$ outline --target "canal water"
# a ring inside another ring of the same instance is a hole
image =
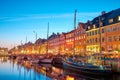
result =
[[[19,62],[15,60],[11,60],[6,57],[0,57],[0,80],[120,80],[120,74],[116,74],[108,76],[102,77],[104,76],[96,76],[88,75],[84,75],[80,73],[69,70],[62,69],[60,66],[55,67],[55,66],[48,64],[44,64],[38,65],[36,64],[32,65],[27,61],[25,61],[18,63]]]

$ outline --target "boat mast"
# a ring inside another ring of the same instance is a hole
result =
[[[102,48],[101,36],[101,24],[100,15],[99,17],[99,32],[100,36],[99,34],[100,46],[100,58],[102,53],[102,49],[101,46]]]
[[[25,52],[27,55],[27,37],[26,35],[25,45],[26,43],[25,48]]]
[[[22,39],[21,42],[21,53],[23,53],[23,48]]]
[[[49,23],[48,21],[47,33],[47,45],[46,54],[48,54],[48,42],[49,30]]]
[[[76,14],[77,10],[75,10],[74,17],[74,40],[73,45],[74,43],[73,47],[74,51],[73,54],[75,54],[75,36],[76,24]]]

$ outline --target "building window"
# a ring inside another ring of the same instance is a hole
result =
[[[116,31],[116,27],[114,27],[116,26],[112,27],[112,31]]]
[[[107,32],[110,32],[112,30],[109,28],[108,27]]]
[[[91,38],[89,42],[91,43],[92,42]]]
[[[116,49],[116,45],[114,45],[114,49]]]
[[[108,37],[108,42],[111,42],[112,41],[111,37]]]
[[[100,30],[98,30],[98,34],[100,34]]]
[[[89,32],[90,34],[91,37],[91,32]]]
[[[102,41],[103,43],[105,39],[103,38],[105,37],[102,37]]]
[[[120,26],[118,26],[118,30],[120,30]]]
[[[118,21],[120,21],[120,16],[118,16]]]
[[[112,23],[113,22],[113,18],[111,18],[110,20],[109,18],[109,23]]]
[[[104,28],[102,28],[102,33],[104,33]]]
[[[110,45],[108,45],[108,50],[111,51],[112,50],[112,46]]]
[[[95,42],[98,42],[98,39],[96,37]]]
[[[88,26],[88,29],[90,29],[90,26]]]
[[[97,34],[97,30],[95,30],[95,36]]]
[[[89,33],[87,33],[87,36],[89,36]]]
[[[120,40],[120,34],[119,36],[119,42]]]
[[[89,40],[87,40],[87,43],[89,43]]]
[[[114,38],[114,41],[116,41],[116,36],[112,37]]]
[[[94,35],[94,31],[92,31],[92,35]]]
[[[102,17],[102,21],[105,20],[105,17]]]
[[[95,23],[93,26],[94,30],[96,27]]]
[[[94,39],[92,39],[92,43],[94,43]]]

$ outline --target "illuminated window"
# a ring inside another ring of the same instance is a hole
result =
[[[111,18],[110,20],[109,18],[109,23],[112,23],[113,22],[113,18]]]
[[[94,23],[93,28],[96,28],[96,25]]]
[[[120,21],[120,16],[118,16],[118,21]]]
[[[88,29],[90,29],[90,26],[88,26]]]

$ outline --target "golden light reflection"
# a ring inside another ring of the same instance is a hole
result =
[[[75,78],[70,76],[66,76],[66,80],[75,80]]]

